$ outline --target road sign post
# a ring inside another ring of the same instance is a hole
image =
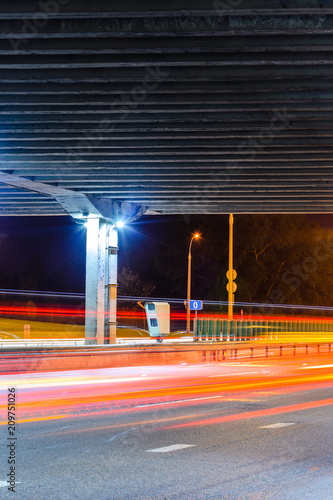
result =
[[[198,340],[197,329],[197,310],[195,310],[195,315],[193,327],[193,341],[197,341]]]
[[[198,310],[202,310],[203,306],[203,302],[201,301],[195,300],[191,300],[189,304],[189,309],[190,311],[193,310],[195,311],[195,315],[193,327],[193,341],[194,341],[198,340],[197,323],[197,312]]]

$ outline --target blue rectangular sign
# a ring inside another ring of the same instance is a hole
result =
[[[203,306],[203,301],[197,300],[191,300],[189,309],[192,310],[202,310]]]

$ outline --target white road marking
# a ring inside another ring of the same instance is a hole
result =
[[[327,364],[323,365],[319,365],[313,366],[315,365],[310,366],[312,365],[307,366],[303,366],[299,369],[310,369],[327,368],[332,368],[333,366],[333,364]]]
[[[295,425],[295,423],[276,423],[274,424],[267,425],[263,426],[260,426],[260,428],[279,428],[289,426]]]
[[[153,403],[145,405],[140,405],[134,407],[139,408],[140,408],[156,406],[174,404],[178,404],[182,403],[187,402],[202,400],[218,398],[222,398],[224,396],[212,396],[210,397],[195,398],[191,399],[181,400],[167,402],[157,403]]]
[[[149,450],[145,450],[148,452],[159,453],[164,453],[178,450],[186,448],[195,446],[196,445],[180,444],[176,444],[174,445],[169,446],[153,449]]]
[[[137,429],[138,428],[133,428],[128,430],[127,430],[120,433],[116,435],[111,438],[106,440],[106,442],[110,442],[114,440],[118,437],[129,432]]]

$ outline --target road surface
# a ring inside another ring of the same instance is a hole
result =
[[[333,455],[333,389],[333,356],[328,354],[256,360],[232,361],[194,365],[152,366],[1,376],[1,416],[0,497],[18,500],[63,500],[68,499],[91,500],[238,500],[333,499],[332,459]],[[6,417],[8,389],[15,389],[15,441],[9,434]],[[8,491],[7,475],[10,471],[8,461],[11,445],[15,454],[15,492]]]

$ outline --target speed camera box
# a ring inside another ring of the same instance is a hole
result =
[[[170,304],[165,302],[154,302],[153,304],[155,305],[160,331],[160,335],[163,336],[168,335],[170,332]]]

